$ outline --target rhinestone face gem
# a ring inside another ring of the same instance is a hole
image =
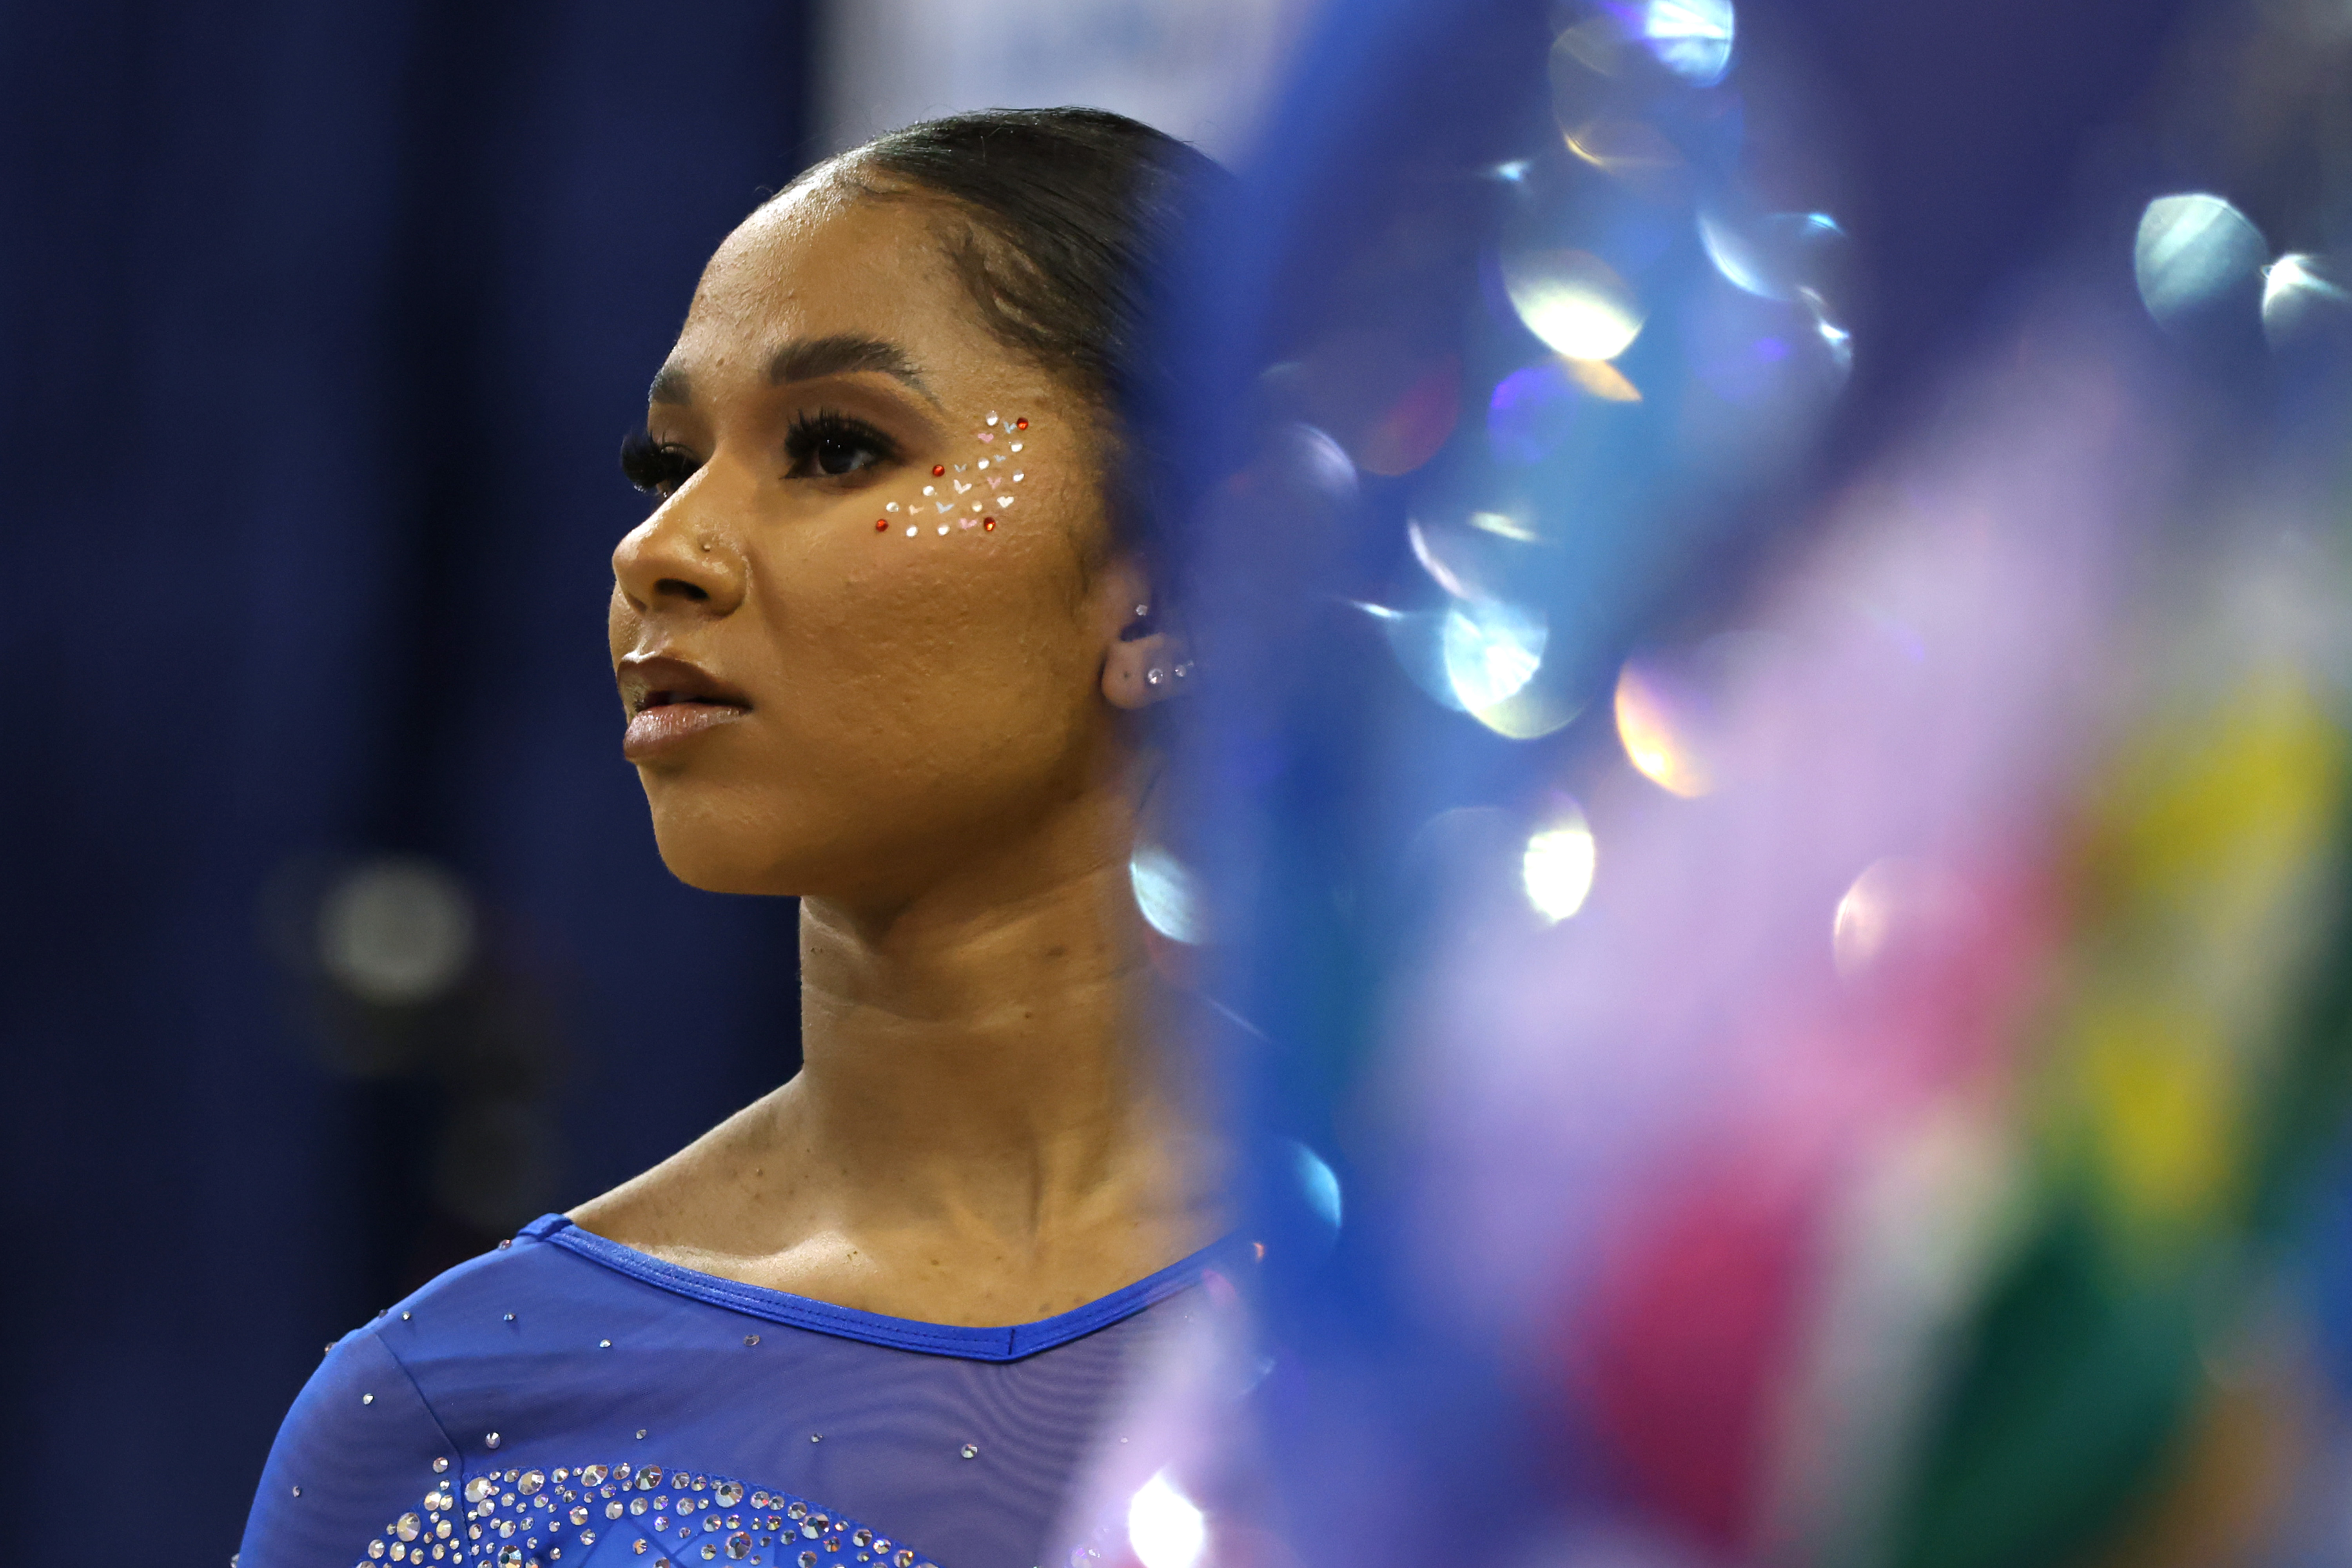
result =
[[[996,520],[992,517],[983,517],[982,523],[983,531],[992,532],[995,531],[996,525]]]
[[[944,465],[934,465],[931,471],[934,477],[940,477],[944,475],[946,471]],[[926,487],[925,494],[930,493],[929,487]]]
[[[1020,430],[1026,430],[1029,426],[1029,422],[1024,417],[1015,420],[1013,428]]]
[[[919,531],[918,527],[910,524],[906,530],[906,536],[911,538],[917,536]]]

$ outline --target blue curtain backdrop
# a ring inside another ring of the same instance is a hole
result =
[[[89,1501],[121,1544],[226,1560],[275,1422],[326,1342],[531,1207],[567,1205],[650,1163],[791,1070],[796,1058],[792,910],[683,890],[659,867],[628,769],[600,640],[610,545],[640,512],[612,462],[711,247],[756,200],[809,160],[807,20],[795,0],[154,5],[0,3],[1,393],[8,401],[6,673],[5,997],[0,997],[4,1471],[27,1496]],[[2175,5],[1755,0],[1742,33],[1811,62],[1853,190],[1846,211],[1864,282],[1843,452],[1866,448],[2013,274],[2067,227],[2087,146],[2148,79]],[[304,959],[317,893],[356,857],[424,855],[464,879],[480,911],[480,952],[463,986],[427,1008],[372,1010],[334,994]],[[142,1505],[118,1525],[110,1481]]]
[[[805,19],[790,1],[167,5],[7,5],[1,28],[1,376],[14,446],[4,512],[19,588],[4,634],[19,700],[7,765],[5,1245],[7,1475],[59,1500],[114,1477],[141,1501],[117,1545],[226,1563],[277,1420],[327,1342],[431,1271],[479,1248],[519,1200],[572,1203],[655,1161],[795,1066],[792,909],[698,895],[673,883],[655,857],[601,647],[610,547],[642,511],[613,463],[711,247],[757,200],[808,162]],[[346,856],[421,853],[458,872],[478,902],[481,956],[463,994],[418,1018],[340,1006],[299,963],[306,890]]]

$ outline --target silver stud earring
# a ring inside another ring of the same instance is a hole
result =
[[[1193,667],[1192,661],[1186,661],[1173,666],[1173,673],[1177,679],[1181,679],[1188,677]]]
[[[1148,616],[1150,608],[1147,604],[1139,604],[1135,606],[1135,616],[1139,618]]]
[[[1161,684],[1163,678],[1163,670],[1157,667],[1152,667],[1147,672],[1146,678],[1148,684],[1154,686]]]

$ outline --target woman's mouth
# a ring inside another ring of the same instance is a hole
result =
[[[742,718],[751,710],[750,701],[740,691],[689,663],[668,657],[623,659],[617,674],[623,700],[629,716],[623,746],[625,756],[633,763],[645,763],[671,751],[698,735]]]

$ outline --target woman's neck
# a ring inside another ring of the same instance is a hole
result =
[[[1205,1244],[1220,1226],[1212,1195],[1221,1172],[1198,1109],[1174,1086],[1157,1043],[1181,1000],[1155,978],[1128,878],[1131,816],[1097,807],[1019,838],[886,910],[813,899],[802,907],[803,1068],[798,1076],[655,1171],[577,1212],[583,1226],[693,1268],[893,1315],[992,1325],[1048,1315],[1097,1297]]]

